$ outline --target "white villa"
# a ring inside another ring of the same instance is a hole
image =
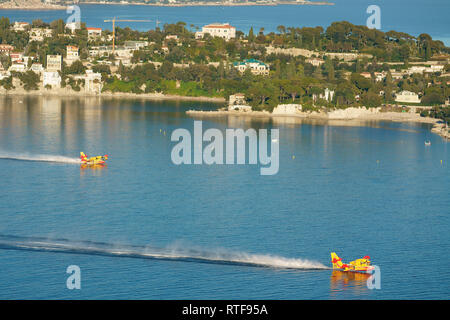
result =
[[[245,59],[244,61],[240,62],[234,62],[233,65],[236,68],[242,73],[246,71],[248,69],[250,69],[253,74],[258,75],[268,75],[270,70],[270,67],[266,64],[258,60],[254,59]]]
[[[126,49],[133,50],[138,50],[141,48],[147,47],[149,44],[149,42],[147,41],[125,41],[124,46]]]
[[[31,66],[30,70],[38,74],[41,74],[44,70],[43,66],[41,65],[43,64],[37,63],[33,63]]]
[[[305,62],[311,64],[316,67],[321,66],[325,62],[324,60],[319,58],[313,58],[315,57],[307,59],[306,58]]]
[[[79,75],[73,76],[74,79],[79,80],[84,80],[84,84],[85,92],[92,93],[101,93],[101,91],[103,86],[101,77],[101,73],[95,73],[91,70],[86,70],[86,74],[84,75]]]
[[[396,94],[396,98],[395,100],[396,102],[405,103],[420,103],[421,101],[419,98],[418,94],[408,91],[403,91],[401,92]]]
[[[62,69],[62,56],[60,55],[47,55],[47,66],[46,70],[49,71],[61,71]]]
[[[27,22],[20,22],[16,21],[13,26],[13,30],[17,32],[18,31],[25,31],[28,26],[30,26],[31,25]]]
[[[30,41],[40,41],[40,42],[44,41],[44,38],[48,38],[52,37],[52,29],[48,28],[32,28],[29,32]]]
[[[43,85],[44,87],[48,85],[49,85],[53,88],[59,88],[61,85],[61,78],[58,72],[56,71],[47,71],[43,72]]]
[[[203,27],[201,32],[196,32],[195,35],[196,39],[200,39],[204,37],[205,34],[209,34],[213,37],[220,37],[226,39],[224,40],[229,40],[236,37],[236,28],[232,26],[228,23],[221,24],[217,23],[212,23],[214,24],[210,24]]]
[[[88,34],[88,39],[91,40],[101,37],[102,30],[101,28],[89,27],[87,29],[86,27]]]
[[[27,69],[25,64],[23,63],[14,63],[9,67],[8,71],[19,72],[25,72],[26,70]]]
[[[247,105],[246,106],[245,95],[242,93],[236,93],[233,95],[229,95],[229,100],[228,111],[235,111],[235,110],[247,112],[245,111],[251,111],[251,106]]]

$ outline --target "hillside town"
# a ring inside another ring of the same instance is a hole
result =
[[[228,23],[215,23],[199,27],[181,22],[170,24],[143,32],[117,27],[112,31],[79,23],[65,23],[61,20],[45,23],[38,19],[30,23],[0,18],[0,89],[4,93],[21,91],[46,93],[57,92],[97,95],[105,93],[160,94],[227,99],[230,110],[264,110],[281,113],[294,113],[300,110],[314,110],[356,107],[381,107],[430,114],[448,118],[450,74],[450,50],[440,41],[434,41],[427,33],[416,37],[392,31],[387,33],[344,22],[334,23],[328,28],[298,28],[279,26],[276,32],[265,33],[262,27],[257,33],[251,28],[247,35]],[[290,106],[277,108],[284,103]]]

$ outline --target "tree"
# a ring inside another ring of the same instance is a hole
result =
[[[332,60],[331,59],[327,59],[325,62],[324,66],[326,74],[327,74],[328,81],[334,81],[335,77],[335,72]]]
[[[293,103],[298,94],[300,97],[304,94],[304,90],[302,89],[300,81],[292,80],[294,81],[288,81],[287,83],[283,84],[283,88],[290,96],[292,100]]]
[[[55,36],[61,34],[63,34],[65,30],[65,25],[64,20],[60,19],[59,19],[50,23],[50,26],[53,30],[53,35]]]
[[[24,73],[20,73],[19,76],[20,81],[24,84],[24,89],[27,91],[32,90],[36,90],[38,89],[38,85],[40,81],[40,76],[31,70]]]
[[[68,74],[84,74],[86,70],[86,68],[80,60],[75,60],[70,66],[65,68],[65,73]]]
[[[253,42],[255,38],[253,28],[252,26],[249,31],[248,37],[248,41],[251,42]]]
[[[278,27],[277,25],[277,30],[280,34],[284,34],[286,33],[286,29],[285,26],[281,25],[279,25]]]
[[[351,82],[359,89],[363,91],[368,91],[372,86],[372,82],[359,74],[355,73],[353,73],[351,77]]]
[[[429,87],[431,88],[426,89],[421,101],[423,104],[434,105],[443,104],[445,101],[445,97],[441,89],[439,88],[433,87]]]
[[[368,92],[364,94],[363,95],[361,101],[364,106],[369,107],[379,107],[381,104],[381,97],[377,94],[373,92]]]

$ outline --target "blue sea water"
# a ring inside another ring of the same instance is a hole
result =
[[[91,27],[100,27],[111,30],[111,24],[102,21],[115,17],[126,19],[152,20],[152,22],[117,22],[117,26],[126,27],[143,31],[156,28],[156,20],[161,22],[160,26],[166,23],[186,22],[188,28],[192,24],[198,27],[213,22],[229,22],[243,32],[247,33],[252,26],[256,32],[262,27],[267,32],[276,31],[277,26],[283,25],[287,27],[320,26],[326,28],[334,21],[347,21],[359,25],[365,25],[368,18],[367,8],[371,5],[378,5],[381,10],[381,30],[386,31],[394,30],[408,33],[414,36],[426,33],[450,46],[450,28],[448,16],[450,9],[450,2],[446,0],[342,0],[333,0],[335,5],[329,6],[284,5],[274,6],[234,6],[161,7],[128,5],[80,5],[81,13],[81,20]],[[48,22],[61,18],[67,20],[70,15],[65,10],[55,11],[46,11],[0,10],[0,16],[6,16],[15,21],[31,21],[38,18]]]
[[[2,97],[0,103],[0,299],[448,299],[450,285],[449,256],[449,144],[431,132],[429,125],[389,122],[351,123],[294,121],[282,118],[269,120],[229,117],[203,119],[203,128],[256,128],[279,129],[280,167],[278,175],[260,176],[259,165],[173,165],[170,154],[175,143],[170,141],[170,135],[176,128],[185,128],[192,132],[194,119],[184,112],[189,109],[216,109],[219,104],[195,102],[26,97]],[[366,277],[341,274],[316,266],[330,267],[330,251],[336,251],[346,262],[369,254],[381,272],[381,289],[368,290]],[[109,154],[108,166],[102,168],[81,168],[74,160],[81,150],[91,155]],[[81,270],[81,290],[66,289],[66,267],[77,264]],[[433,142],[429,148],[424,145],[425,139]],[[289,262],[294,268],[284,267]]]

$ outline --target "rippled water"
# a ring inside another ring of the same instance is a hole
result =
[[[447,253],[450,248],[449,229],[449,146],[438,136],[430,133],[429,125],[385,122],[345,123],[300,122],[283,118],[268,120],[232,117],[203,119],[203,128],[279,128],[280,170],[275,176],[260,176],[259,165],[174,165],[169,158],[174,143],[170,141],[170,133],[177,128],[192,130],[194,119],[184,113],[192,108],[215,109],[220,105],[210,103],[131,100],[47,98],[37,97],[0,97],[0,298],[173,299],[447,299],[450,286]],[[369,290],[366,285],[367,276],[347,275],[330,271],[329,254],[335,250],[346,262],[368,254],[381,271],[381,290]],[[90,155],[109,154],[108,166],[102,168],[83,168],[75,161],[81,150]],[[79,265],[82,273],[82,290],[66,290],[66,268],[70,265]],[[424,140],[432,140],[431,148],[424,145]]]

